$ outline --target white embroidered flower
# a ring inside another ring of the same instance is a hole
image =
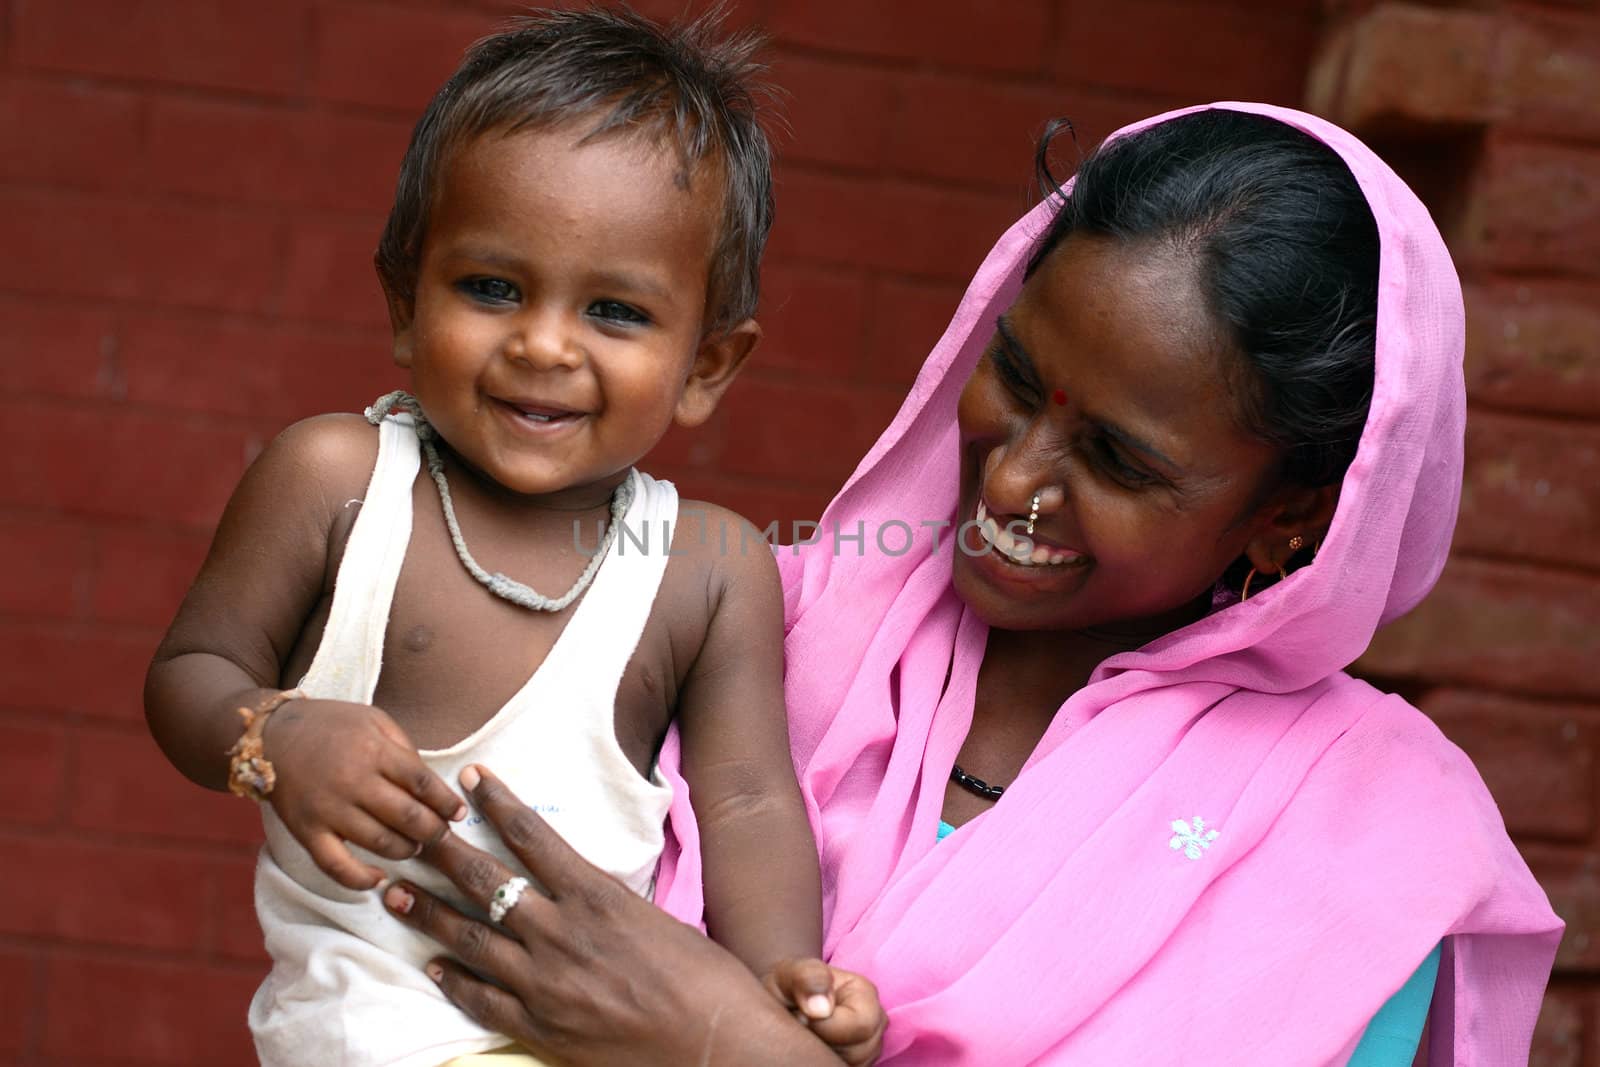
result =
[[[1195,815],[1191,821],[1177,819],[1172,821],[1171,828],[1174,834],[1169,843],[1171,849],[1176,851],[1181,849],[1186,857],[1191,860],[1199,860],[1219,834],[1216,829],[1207,830],[1205,820]]]

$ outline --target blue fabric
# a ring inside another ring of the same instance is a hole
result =
[[[1412,1064],[1418,1047],[1436,982],[1441,953],[1440,946],[1436,946],[1419,968],[1396,994],[1389,999],[1373,1019],[1349,1062],[1349,1067],[1408,1067]]]
[[[1348,1063],[1348,1067],[1410,1067],[1417,1051],[1436,982],[1441,953],[1439,945],[1433,950],[1397,993],[1388,1000],[1374,1017]],[[938,823],[937,840],[941,841],[954,832],[955,827],[942,820]]]

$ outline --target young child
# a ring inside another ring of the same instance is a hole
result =
[[[395,203],[376,258],[393,325],[395,357],[412,386],[360,415],[325,415],[291,426],[252,464],[230,502],[207,560],[151,666],[145,701],[152,732],[176,766],[197,783],[262,799],[267,842],[258,866],[256,902],[273,965],[249,1018],[264,1065],[433,1066],[508,1043],[453,1009],[420,968],[439,948],[386,916],[374,887],[401,876],[451,899],[448,883],[412,857],[447,828],[515,863],[449,786],[468,763],[489,765],[589,859],[641,894],[650,894],[671,793],[653,764],[674,719],[704,851],[708,929],[848,1059],[860,1059],[883,1023],[877,1006],[820,994],[779,962],[820,954],[818,861],[789,757],[783,700],[781,594],[772,557],[736,515],[705,503],[683,524],[675,489],[632,469],[671,426],[704,423],[756,343],[757,268],[771,218],[769,150],[756,116],[750,41],[715,42],[713,21],[665,33],[629,12],[587,11],[542,13],[476,45],[421,118],[403,163]],[[506,902],[454,900],[461,908],[502,918]]]

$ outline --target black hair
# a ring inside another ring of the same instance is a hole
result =
[[[1275,118],[1215,108],[1186,115],[1105,143],[1082,162],[1069,194],[1052,179],[1045,153],[1060,123],[1052,124],[1039,144],[1037,167],[1046,195],[1064,196],[1063,204],[1026,265],[1028,275],[1070,234],[1094,235],[1129,242],[1158,242],[1193,254],[1212,311],[1249,372],[1237,375],[1242,425],[1282,450],[1282,478],[1311,488],[1337,483],[1353,458],[1368,413],[1373,389],[1380,243],[1374,216],[1352,174],[1332,148]]]
[[[387,290],[403,299],[412,299],[438,176],[448,154],[466,141],[487,132],[546,128],[566,121],[594,116],[583,141],[616,135],[670,138],[679,155],[684,183],[707,163],[715,165],[722,183],[721,223],[711,265],[707,299],[707,332],[716,333],[754,315],[758,297],[760,260],[773,218],[770,145],[760,122],[760,104],[773,94],[757,77],[765,68],[752,59],[762,40],[754,34],[721,36],[722,9],[716,8],[689,23],[663,28],[624,7],[541,12],[515,19],[509,29],[473,44],[458,69],[433,98],[415,128],[400,170],[395,199],[374,259]]]

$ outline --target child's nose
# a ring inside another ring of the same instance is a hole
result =
[[[518,317],[514,328],[505,340],[505,358],[542,370],[578,367],[584,360],[584,351],[572,323],[562,314],[551,312],[532,312]]]

